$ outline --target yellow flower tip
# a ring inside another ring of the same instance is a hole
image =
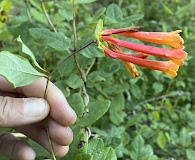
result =
[[[182,44],[183,45],[184,44],[184,40],[183,39],[180,35],[180,33],[183,31],[181,30],[178,30],[170,32],[171,33],[170,40],[168,37],[169,45],[170,45],[175,48],[180,48]]]
[[[142,32],[144,31],[130,32],[131,31],[123,32],[119,33],[120,35],[134,38],[148,42],[159,44],[163,44],[171,46],[174,48],[180,48],[183,43],[184,45],[184,39],[183,41],[182,37],[178,34],[183,31],[181,30],[175,30],[177,31],[167,32]]]
[[[187,58],[188,53],[184,51],[184,46],[181,47],[177,49],[174,49],[175,53],[173,54],[176,56],[171,57],[170,60],[174,62],[176,64],[180,66],[182,66],[184,64],[184,60],[188,59]]]
[[[179,68],[179,65],[178,65],[171,61],[168,61],[170,62],[166,62],[168,63],[167,67],[163,70],[162,71],[168,75],[172,77],[176,77],[177,76],[177,72]]]
[[[126,68],[133,78],[135,78],[139,76],[139,73],[134,64],[130,62],[125,61],[121,59],[121,60],[125,66]]]
[[[172,62],[179,66],[182,66],[184,64],[184,60],[182,59],[171,59]]]
[[[170,70],[166,71],[168,72],[164,72],[171,77],[176,77],[177,76],[177,72]]]

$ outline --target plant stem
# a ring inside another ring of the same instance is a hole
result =
[[[76,25],[76,7],[75,0],[72,1],[72,5],[73,9],[72,7],[73,11],[73,20],[72,24],[73,26],[74,40],[74,52],[76,50],[77,44],[77,40]],[[81,77],[85,83],[85,78],[83,77],[86,77],[82,74],[84,74],[81,68],[82,67],[80,67],[75,54],[74,55],[74,59],[77,67],[81,75]]]
[[[82,92],[84,96],[84,102],[86,106],[88,105],[89,101],[89,97],[87,93],[85,85],[86,81],[86,76],[84,72],[80,66],[77,59],[75,53],[74,55],[74,59],[77,67],[80,73],[82,79],[84,83],[81,90],[82,90]],[[77,40],[76,25],[76,7],[75,0],[72,1],[73,7],[73,25],[74,41],[74,51],[76,50],[77,44]]]
[[[54,160],[56,160],[56,157],[55,156],[53,147],[50,134],[49,132],[49,128],[48,117],[46,117],[45,124],[46,122],[46,126],[48,141],[50,146],[51,152],[53,159]],[[47,90],[49,82],[50,77],[48,75],[47,77],[47,81],[44,94],[44,98],[46,101],[47,95]]]
[[[55,156],[53,147],[50,134],[49,133],[49,128],[48,117],[46,117],[46,122],[45,120],[46,125],[47,135],[49,144],[51,149],[51,153],[53,158],[53,160],[56,160],[56,157]]]
[[[92,44],[97,42],[95,41],[93,41],[89,43],[83,47],[77,50],[70,54],[61,61],[53,70],[50,75],[51,76],[55,73],[58,68],[67,60],[71,57],[79,52],[84,49],[91,45]]]
[[[32,19],[30,11],[29,6],[27,1],[24,1],[25,4],[27,9],[27,14],[30,22],[32,23],[33,22]]]
[[[134,106],[144,105],[142,104],[150,103],[154,101],[162,100],[166,98],[169,98],[182,96],[187,95],[187,92],[179,91],[175,91],[177,92],[165,95],[161,95],[163,96],[156,97],[142,101],[143,102],[140,102]]]
[[[62,62],[57,65],[51,73],[51,74],[48,75],[47,80],[46,86],[44,94],[44,99],[46,99],[47,95],[47,90],[49,82],[50,77],[51,77],[62,64],[72,56],[84,49],[90,45],[94,43],[96,43],[96,41],[93,41],[89,43],[85,46],[76,51],[75,51],[67,56],[67,57],[62,60]],[[46,126],[48,139],[51,150],[52,155],[53,159],[54,160],[56,160],[53,147],[51,139],[49,132],[49,131],[48,116],[46,119]]]
[[[49,24],[53,30],[54,32],[58,32],[57,31],[50,19],[45,7],[44,2],[44,0],[40,0],[42,8],[44,12],[46,18]]]
[[[74,52],[76,49],[77,43],[77,39],[76,26],[76,7],[75,0],[73,0],[72,4],[73,2],[73,25],[72,23],[73,27],[74,39]]]

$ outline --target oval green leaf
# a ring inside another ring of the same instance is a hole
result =
[[[7,51],[3,51],[1,52],[0,53],[0,75],[7,79],[7,81],[11,83],[12,84],[14,88],[27,85],[30,84],[40,77],[45,77],[47,76],[39,72],[34,68],[32,66],[28,60],[22,57],[11,53]]]

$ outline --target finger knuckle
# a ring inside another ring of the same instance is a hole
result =
[[[12,99],[9,97],[0,97],[0,126],[4,127],[4,125],[5,127],[11,117],[11,111],[12,113],[11,108],[11,107],[13,103]]]

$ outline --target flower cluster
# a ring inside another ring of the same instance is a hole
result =
[[[177,76],[177,71],[179,67],[183,64],[188,54],[184,50],[184,45],[183,47],[184,42],[182,38],[181,38],[179,34],[182,30],[178,30],[171,32],[146,32],[140,31],[138,27],[130,28],[112,29],[107,29],[102,31],[100,36],[100,40],[107,43],[107,46],[101,43],[101,47],[106,55],[112,58],[117,58],[121,60],[134,78],[138,76],[138,72],[135,67],[134,64],[154,70],[158,70],[162,71],[168,75],[173,77]],[[113,35],[123,36],[128,37],[135,38],[143,41],[150,42],[156,44],[164,44],[169,46],[172,48],[164,48],[153,46],[136,43],[123,40],[116,38],[115,39]],[[167,59],[166,61],[159,60],[155,60],[147,59],[149,55],[150,55],[162,58]],[[130,54],[123,52],[121,47],[135,51],[135,54]]]

